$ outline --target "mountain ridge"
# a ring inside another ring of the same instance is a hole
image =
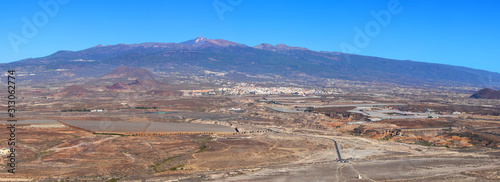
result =
[[[25,59],[1,66],[8,67],[19,67],[24,68],[29,72],[50,75],[50,73],[35,72],[35,68],[53,70],[69,70],[77,76],[97,77],[121,65],[132,67],[143,67],[153,71],[166,72],[172,67],[182,69],[182,71],[195,71],[207,70],[227,72],[235,71],[252,75],[277,75],[291,79],[307,79],[311,78],[330,79],[339,79],[369,81],[386,82],[405,84],[426,85],[431,84],[474,85],[484,87],[491,86],[500,87],[500,74],[493,72],[457,66],[406,60],[398,60],[336,52],[314,51],[306,48],[289,46],[282,44],[272,45],[264,43],[253,47],[221,39],[209,39],[200,36],[194,39],[178,43],[160,43],[150,42],[135,44],[100,45],[77,51],[58,51],[53,54],[39,58]],[[80,74],[93,68],[95,74]]]

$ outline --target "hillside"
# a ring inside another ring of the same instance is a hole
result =
[[[81,86],[75,85],[73,85],[66,88],[55,94],[53,95],[56,97],[73,98],[79,98],[87,95],[91,93],[91,92]]]
[[[109,73],[99,78],[104,79],[118,79],[137,80],[155,80],[154,76],[151,72],[146,69],[142,68],[133,68],[125,66],[120,66],[115,69]]]
[[[500,91],[488,88],[485,88],[478,91],[472,95],[471,94],[471,98],[488,99],[500,99]]]

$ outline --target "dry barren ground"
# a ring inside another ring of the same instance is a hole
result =
[[[498,153],[491,150],[487,150],[482,152],[465,152],[451,151],[445,148],[438,148],[379,141],[355,137],[332,137],[344,144],[342,153],[346,157],[353,157],[350,163],[338,163],[334,162],[322,163],[306,163],[297,165],[268,168],[254,172],[249,172],[242,175],[233,175],[227,174],[222,178],[215,181],[495,181],[499,180],[500,162]],[[357,179],[358,175],[362,177],[362,180]]]
[[[329,156],[334,154],[332,144],[327,140],[301,136],[290,136],[285,134],[265,133],[242,135],[229,135],[212,137],[207,135],[185,135],[151,136],[147,137],[135,136],[94,135],[90,133],[65,127],[51,128],[34,128],[27,127],[18,129],[17,134],[19,143],[16,155],[18,163],[16,177],[39,180],[74,179],[96,180],[104,178],[123,177],[133,179],[140,179],[158,176],[168,176],[168,178],[183,176],[210,171],[227,171],[289,164],[294,162],[312,160],[326,160]],[[8,178],[12,176],[6,172],[6,167],[2,166],[0,177]],[[7,163],[3,157],[0,162]]]

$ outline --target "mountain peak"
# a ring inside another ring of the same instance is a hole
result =
[[[245,46],[245,45],[221,39],[210,39],[200,36],[199,36],[195,39],[182,42],[179,44],[190,45],[198,47],[205,46],[203,47],[210,46],[219,46],[223,47],[234,46]]]
[[[200,43],[199,42],[203,43],[210,40],[210,39],[205,38],[201,36],[199,36],[195,39],[194,39],[196,43]]]
[[[210,39],[200,36],[197,37],[197,38],[183,42],[181,42],[181,44],[188,45],[201,46],[207,42],[210,41],[212,41],[212,39]]]

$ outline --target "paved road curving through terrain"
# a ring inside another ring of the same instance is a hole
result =
[[[342,160],[339,147],[338,146],[336,141],[332,139],[330,139],[334,142],[336,150],[338,156],[338,160],[341,161],[342,161]]]

